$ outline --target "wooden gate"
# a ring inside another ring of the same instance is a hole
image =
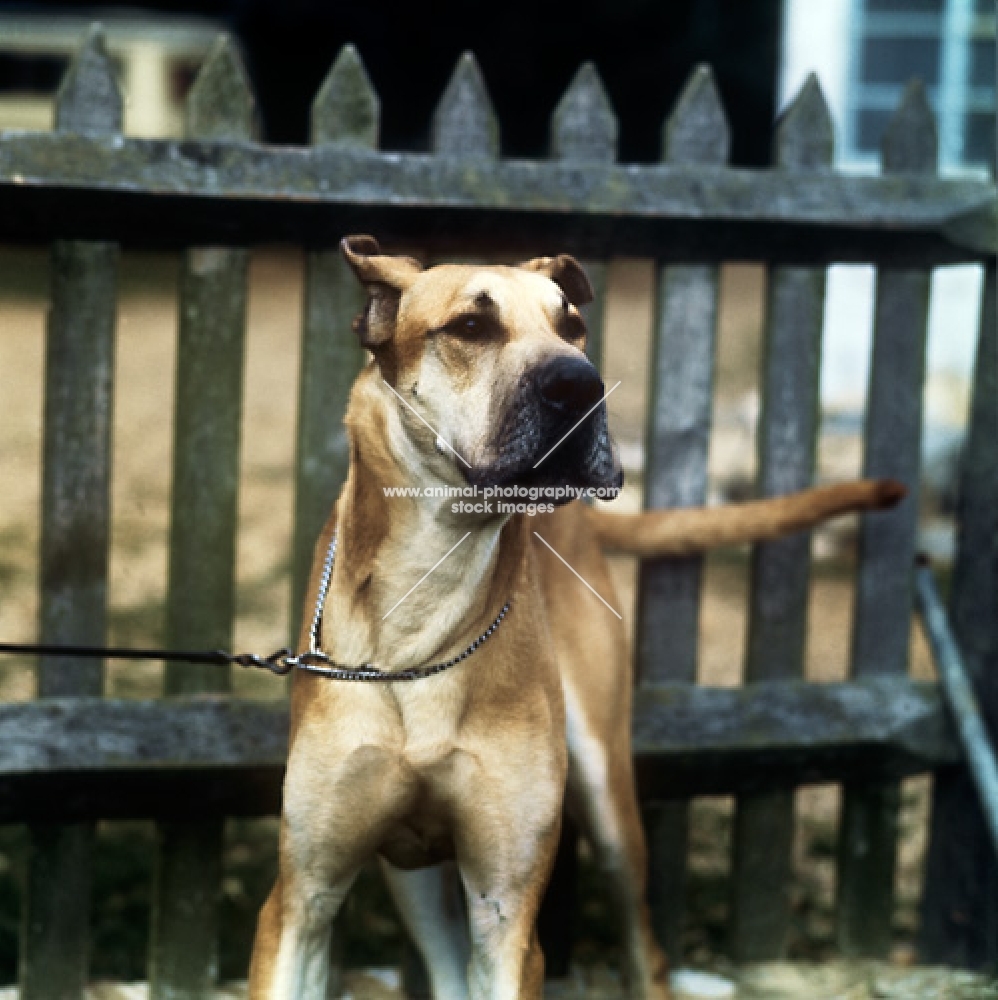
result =
[[[769,264],[758,493],[774,495],[810,485],[814,475],[825,265],[842,261],[876,264],[875,342],[865,435],[864,474],[903,479],[912,492],[898,510],[864,517],[849,682],[808,684],[803,672],[810,551],[806,537],[764,543],[752,555],[749,648],[741,690],[697,685],[697,629],[703,566],[700,558],[649,560],[640,571],[634,739],[652,854],[651,895],[657,931],[675,955],[683,911],[689,803],[696,794],[736,794],[732,945],[736,959],[776,958],[787,934],[794,787],[809,782],[841,782],[846,790],[838,857],[840,946],[849,953],[883,955],[889,942],[900,778],[938,770],[923,935],[925,957],[976,964],[998,960],[998,944],[973,928],[997,926],[996,870],[937,687],[907,679],[929,274],[933,265],[976,261],[986,267],[973,413],[960,479],[960,533],[950,608],[993,725],[998,717],[998,483],[995,284],[996,191],[990,182],[937,178],[935,125],[921,85],[910,86],[886,133],[881,177],[844,176],[832,170],[833,128],[819,85],[812,77],[776,125],[771,170],[730,169],[728,127],[709,68],[696,69],[664,128],[661,164],[616,165],[616,117],[594,67],[583,65],[552,116],[549,160],[517,161],[499,158],[499,127],[473,56],[462,57],[434,115],[430,154],[378,152],[378,101],[354,48],[343,49],[314,101],[310,148],[269,147],[254,140],[255,103],[236,48],[220,39],[189,93],[185,140],[144,140],[121,136],[121,101],[99,29],[93,29],[67,74],[57,98],[55,131],[0,135],[0,239],[51,246],[52,282],[46,365],[40,640],[100,644],[105,638],[116,275],[120,247],[183,247],[166,642],[173,648],[230,647],[243,344],[250,245],[278,238],[308,249],[295,483],[292,618],[299,618],[312,543],[344,477],[347,455],[340,417],[362,354],[349,330],[360,294],[334,248],[341,233],[367,230],[437,253],[572,251],[587,261],[599,294],[589,314],[594,360],[601,359],[606,260],[621,254],[653,256],[659,265],[645,492],[649,507],[704,503],[720,260],[751,259]],[[80,997],[86,977],[91,851],[97,818],[146,817],[159,821],[150,975],[155,997],[203,997],[214,975],[222,821],[277,811],[287,735],[286,707],[227,696],[228,678],[215,668],[169,667],[161,701],[104,700],[100,665],[50,656],[38,664],[38,700],[0,706],[0,822],[30,824],[32,841],[21,970],[24,1000]],[[563,968],[569,941],[551,944],[550,967]]]

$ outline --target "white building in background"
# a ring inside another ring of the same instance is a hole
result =
[[[131,135],[155,138],[181,135],[183,127],[183,101],[190,83],[223,26],[206,18],[187,16],[147,15],[110,10],[95,15],[19,13],[0,13],[0,129],[48,130],[53,125],[54,93],[65,67],[83,40],[94,17],[98,17],[104,29],[108,51],[118,71],[119,84],[125,103],[125,132]]]
[[[996,0],[784,0],[783,54],[779,90],[781,108],[791,100],[811,71],[818,75],[836,125],[836,165],[845,171],[878,172],[880,138],[908,80],[922,78],[938,121],[940,172],[945,175],[986,175],[995,153]],[[965,424],[979,313],[981,270],[977,265],[939,268],[933,274],[927,357],[925,457],[930,471],[944,452],[952,453]],[[862,266],[834,266],[829,271],[821,394],[826,414],[857,415],[862,409],[868,377],[873,305],[874,269]]]

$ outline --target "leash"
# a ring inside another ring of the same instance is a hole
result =
[[[238,665],[243,667],[264,669],[278,676],[284,676],[297,669],[334,680],[388,682],[418,680],[444,671],[468,658],[493,635],[510,609],[511,600],[507,600],[489,627],[456,656],[440,663],[394,671],[378,667],[370,663],[347,665],[336,662],[321,650],[320,646],[323,611],[331,582],[337,547],[337,533],[334,532],[325,556],[313,615],[309,630],[309,649],[304,653],[296,655],[284,647],[265,657],[253,653],[233,654],[223,650],[205,650],[191,651],[46,644],[0,643],[0,654],[32,654],[55,656],[131,660],[153,660],[222,666]]]
[[[259,667],[280,675],[288,674],[294,665],[284,663],[292,652],[285,648],[277,651],[269,657],[262,657],[256,654],[233,654],[223,650],[189,651],[69,645],[0,643],[0,654],[36,654],[44,656],[54,656],[133,660],[155,660],[224,666],[235,664],[246,667]]]

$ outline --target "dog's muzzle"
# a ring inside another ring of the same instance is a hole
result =
[[[560,355],[525,373],[499,417],[491,461],[468,472],[468,480],[481,486],[572,487],[614,491],[622,485],[623,475],[616,449],[608,431],[604,385],[595,367],[583,357]],[[555,503],[568,501],[554,498]]]

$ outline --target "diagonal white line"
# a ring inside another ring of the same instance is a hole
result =
[[[470,535],[469,530],[412,588],[382,617],[383,621],[406,600],[408,596],[424,582]]]
[[[594,412],[621,383],[619,380],[611,389],[607,391],[601,399],[556,443],[533,467],[535,469],[561,445],[588,416]]]
[[[390,385],[387,381],[383,379],[384,383],[404,405],[429,429],[436,435],[437,443],[441,444],[450,451],[462,462],[469,468],[471,468],[470,463],[465,460],[439,433],[424,417],[409,404],[407,400]]]
[[[540,534],[535,531],[533,533],[579,580],[587,588],[613,613],[622,621],[622,616],[576,571]]]

